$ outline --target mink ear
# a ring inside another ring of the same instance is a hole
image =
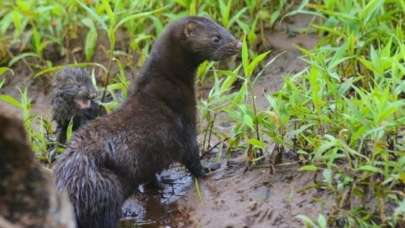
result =
[[[193,34],[196,30],[197,28],[197,24],[191,21],[190,22],[186,22],[188,23],[186,24],[184,29],[184,33],[187,38],[193,35]]]

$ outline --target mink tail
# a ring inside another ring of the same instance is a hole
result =
[[[116,228],[121,214],[121,206],[124,201],[123,189],[118,177],[108,169],[102,168],[96,164],[96,159],[90,158],[82,153],[70,151],[71,156],[64,156],[70,153],[63,154],[61,158],[57,163],[54,169],[56,180],[56,184],[59,191],[66,191],[74,208],[78,228]]]

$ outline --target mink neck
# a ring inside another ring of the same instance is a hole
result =
[[[199,65],[202,61],[197,57],[187,50],[180,44],[182,41],[175,40],[171,38],[169,33],[168,33],[156,42],[152,51],[150,58],[146,64],[142,77],[144,78],[147,77],[150,81],[155,79],[159,80],[166,79],[171,81],[175,83],[181,83],[185,85],[190,88],[194,88],[195,73]]]
[[[159,100],[171,108],[175,112],[182,116],[185,121],[194,123],[196,111],[195,104],[195,100],[194,81],[196,69],[202,61],[194,55],[181,45],[182,40],[170,39],[170,33],[166,33],[155,44],[150,57],[145,66],[141,75],[134,84],[135,88],[131,96],[137,97],[139,93]],[[127,104],[136,109],[132,104],[130,97]]]

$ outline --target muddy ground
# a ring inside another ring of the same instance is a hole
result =
[[[244,227],[301,227],[304,225],[295,217],[301,213],[314,218],[320,213],[326,213],[331,205],[325,205],[321,202],[329,202],[327,193],[304,189],[314,181],[313,174],[299,172],[296,161],[285,159],[271,173],[266,160],[262,166],[248,169],[245,160],[244,153],[235,153],[231,158],[223,157],[220,162],[220,168],[212,173],[207,177],[196,182],[180,165],[174,164],[172,168],[163,172],[160,176],[163,189],[159,190],[151,189],[145,186],[140,187],[138,193],[127,200],[123,207],[122,228],[133,227]],[[317,36],[304,31],[313,18],[309,17],[296,16],[276,26],[274,30],[267,33],[264,49],[273,50],[269,61],[278,55],[277,59],[264,70],[264,74],[258,79],[253,92],[256,96],[258,109],[265,108],[267,103],[264,95],[276,91],[281,88],[284,78],[305,69],[305,62],[300,58],[300,54],[295,45],[311,49],[317,43]],[[46,115],[50,116],[49,86],[49,80],[42,79],[32,80],[26,77],[27,69],[21,70],[16,66],[15,75],[9,79],[5,87],[0,92],[18,97],[17,87],[29,86],[29,91],[32,97],[34,111]],[[213,159],[217,157],[218,149],[212,151],[204,162],[211,165]],[[0,104],[1,111],[18,112],[14,109]],[[273,148],[270,142],[268,150]],[[212,146],[217,142],[213,141]]]

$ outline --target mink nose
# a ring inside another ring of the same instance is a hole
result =
[[[240,41],[236,41],[235,46],[237,49],[241,49],[242,45],[242,42]]]

